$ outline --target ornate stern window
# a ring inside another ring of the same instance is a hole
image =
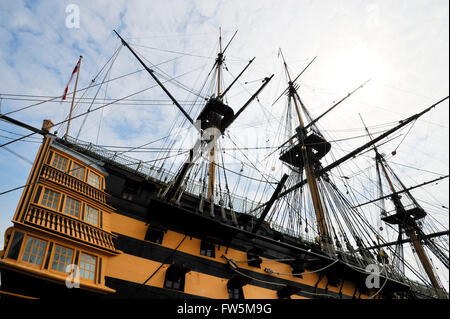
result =
[[[24,251],[22,255],[22,261],[37,265],[37,266],[41,266],[46,248],[47,244],[47,242],[30,236],[28,236],[26,242],[25,248]]]
[[[55,192],[49,189],[45,189],[41,201],[41,205],[45,206],[52,209],[56,211],[58,209],[58,205],[60,197],[60,193]]]
[[[81,180],[83,180],[84,179],[85,169],[83,166],[79,165],[78,164],[74,162],[72,165],[70,172],[69,171],[70,175],[71,175]]]
[[[80,217],[81,204],[80,201],[67,197],[65,205],[64,213],[75,217],[78,218]]]
[[[55,246],[55,247],[53,255],[53,260],[51,268],[53,270],[61,272],[66,272],[66,266],[72,263],[74,253],[73,249],[70,249],[62,246],[56,245]]]
[[[55,154],[53,159],[52,166],[60,170],[65,172],[67,169],[68,159],[64,157],[57,154]]]
[[[95,280],[96,267],[97,261],[97,257],[89,255],[90,254],[81,253],[80,261],[79,266],[80,277],[86,279],[91,280]]]
[[[98,221],[99,211],[96,209],[87,205],[86,204],[86,208],[85,221],[93,225],[98,226]]]
[[[10,247],[8,253],[7,258],[17,260],[17,259],[19,255],[23,240],[25,235],[24,233],[19,231],[15,231],[12,239]]]
[[[88,180],[88,184],[89,184],[97,188],[100,188],[100,176],[90,171],[89,173]]]

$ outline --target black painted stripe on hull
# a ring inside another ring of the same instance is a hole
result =
[[[163,263],[174,250],[169,248],[123,235],[117,234],[119,236],[116,243],[116,248],[127,254]],[[234,273],[227,264],[222,263],[204,258],[185,253],[181,251],[177,251],[171,259],[166,263],[173,263],[183,265],[192,270],[201,273],[221,278],[230,279]],[[318,288],[292,281],[287,280],[241,268],[238,270],[246,275],[259,280],[277,283],[271,284],[258,281],[252,280],[251,285],[273,290],[277,290],[281,287],[275,284],[287,284],[301,288],[303,290],[295,295],[308,298],[321,297],[325,296],[314,296],[314,294],[326,294],[338,299],[350,299],[353,297],[342,294],[342,297],[337,293]]]
[[[141,284],[128,281],[116,278],[110,277],[105,277],[105,285],[111,288],[116,290],[116,293],[103,296],[101,298],[108,299],[185,299],[209,299],[207,298],[182,292],[170,289],[161,288],[147,285],[141,287]]]

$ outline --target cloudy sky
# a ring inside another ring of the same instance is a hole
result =
[[[266,0],[214,1],[207,0],[97,1],[34,1],[6,0],[0,2],[0,100],[2,113],[8,113],[36,102],[8,94],[54,97],[61,95],[79,56],[83,56],[78,87],[86,87],[121,44],[112,30],[117,30],[150,64],[158,65],[158,73],[177,78],[185,87],[166,85],[187,109],[197,97],[189,91],[200,92],[218,49],[219,26],[222,31],[224,46],[237,29],[238,31],[226,53],[225,82],[230,83],[251,58],[256,57],[255,61],[230,93],[226,102],[236,110],[261,84],[261,78],[275,74],[271,83],[236,123],[240,146],[246,146],[283,141],[288,134],[277,130],[285,105],[283,101],[271,106],[286,86],[286,80],[278,51],[282,49],[292,75],[297,75],[312,58],[317,58],[300,80],[300,94],[313,116],[318,116],[335,102],[369,79],[368,83],[331,114],[321,119],[320,126],[336,139],[363,134],[359,113],[370,128],[402,120],[447,96],[449,89],[449,5],[447,0],[351,1]],[[448,100],[414,124],[413,130],[402,131],[402,136],[384,146],[383,152],[388,153],[396,149],[398,153],[392,159],[407,185],[413,185],[448,173]],[[174,105],[116,105],[92,112],[79,135],[81,139],[103,145],[117,145],[136,146],[165,136],[180,113]],[[18,142],[0,150],[0,193],[25,184],[39,144],[39,137],[34,137],[26,142]],[[70,105],[56,100],[9,115],[40,128],[43,119],[52,119],[54,123],[65,120]],[[156,83],[143,71],[103,86],[97,96],[103,98],[121,98],[152,86]],[[417,193],[427,207],[448,227],[448,179]],[[21,190],[0,195],[0,235],[8,228],[21,194]],[[108,77],[112,78],[142,69],[135,58],[122,47]],[[0,144],[5,143],[27,131],[0,121]],[[152,88],[129,99],[168,100],[159,88]],[[360,139],[341,145],[341,151],[349,151],[366,140]],[[76,136],[83,121],[80,117],[72,123],[70,135]],[[89,105],[80,105],[74,114],[84,113]],[[283,169],[276,169],[273,178],[279,179]],[[152,158],[150,154],[135,154],[142,159]],[[97,90],[91,89],[87,95],[93,97]],[[257,161],[267,154],[257,153]],[[368,158],[361,167],[368,166]],[[192,108],[193,116],[198,109]]]

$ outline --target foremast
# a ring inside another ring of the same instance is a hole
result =
[[[400,197],[397,193],[391,178],[389,175],[385,165],[385,161],[382,155],[378,152],[376,152],[376,159],[382,169],[382,171],[388,183],[389,187],[393,194],[391,198],[396,210],[396,214],[392,216],[386,216],[382,218],[386,223],[393,224],[398,224],[399,228],[399,235],[403,229],[405,233],[408,236],[423,267],[434,288],[440,293],[442,288],[433,269],[432,265],[418,236],[417,231],[419,227],[416,221],[422,219],[426,216],[426,212],[422,208],[417,207],[407,210],[404,206],[400,199]]]
[[[399,233],[398,244],[401,248],[401,255],[403,255],[402,242],[402,235],[403,231],[408,236],[421,263],[431,283],[436,290],[438,294],[442,294],[442,287],[438,280],[437,276],[434,271],[432,265],[418,236],[419,226],[416,221],[425,218],[426,213],[418,204],[405,187],[404,190],[413,201],[416,207],[408,210],[404,206],[391,178],[386,167],[388,165],[383,155],[379,152],[377,147],[373,144],[373,149],[375,153],[375,157],[377,168],[377,172],[380,173],[379,166],[385,178],[392,193],[390,197],[394,205],[396,213],[390,216],[387,216],[386,212],[382,212],[382,220],[389,224],[397,224]],[[365,129],[371,139],[373,138],[363,120],[363,122]],[[378,173],[379,185],[381,188],[381,175]],[[399,181],[402,186],[403,184],[399,179]]]

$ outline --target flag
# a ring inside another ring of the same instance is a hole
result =
[[[67,95],[69,86],[76,72],[78,72],[81,60],[81,56],[73,71],[70,78],[68,83],[64,91],[64,93],[62,99],[63,100],[65,100]]]

